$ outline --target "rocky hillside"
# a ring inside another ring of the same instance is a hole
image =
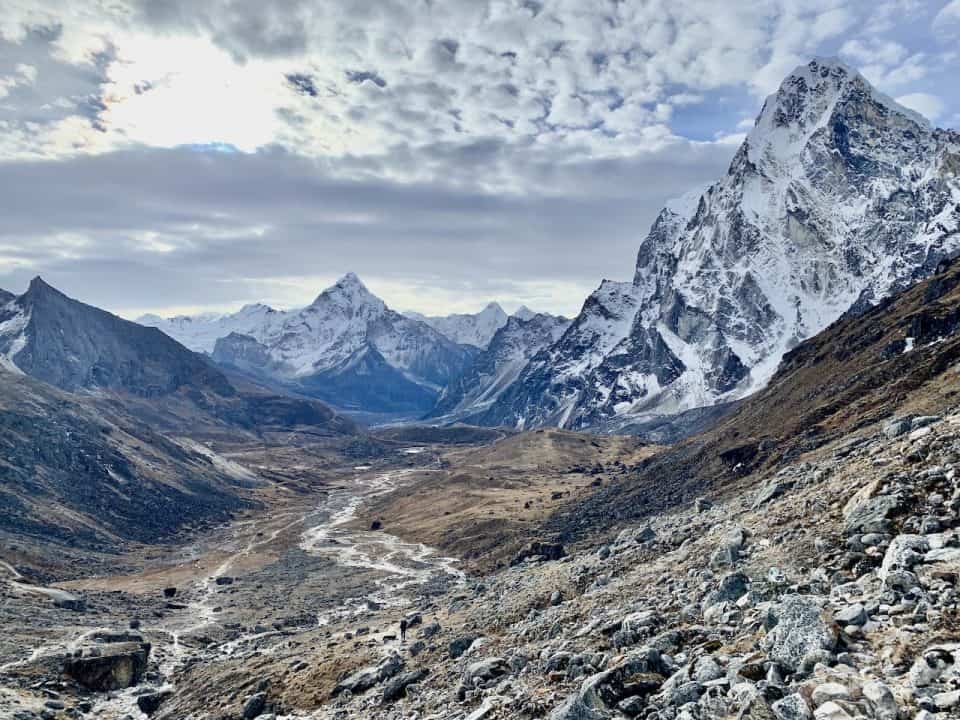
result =
[[[11,692],[0,696],[0,707],[31,719],[53,710],[118,720],[144,709],[160,720],[189,717],[336,720],[355,718],[462,720],[949,720],[960,712],[960,402],[956,381],[960,320],[960,266],[958,262],[862,314],[847,316],[790,351],[766,388],[743,403],[716,428],[673,448],[657,450],[626,436],[601,438],[554,429],[517,434],[479,448],[414,452],[417,465],[369,472],[368,506],[352,516],[355,485],[320,513],[315,504],[274,517],[245,517],[204,560],[209,568],[170,602],[162,590],[199,564],[194,545],[181,562],[132,575],[115,592],[112,578],[90,578],[67,586],[94,598],[113,623],[139,618],[136,639],[156,649],[130,678],[117,691],[73,671],[76,665],[118,667],[128,630],[78,632],[70,610],[37,606],[37,612],[69,628],[69,640],[0,666],[0,679]],[[420,543],[425,540],[473,561],[502,551],[504,539],[515,552],[485,574],[459,574],[480,563],[452,564]],[[326,592],[345,584],[346,603],[319,605]],[[372,591],[349,587],[355,578],[373,573]],[[356,522],[302,527],[329,516]],[[398,637],[399,620],[407,620],[407,638]]]
[[[282,313],[262,305],[249,306],[234,315],[163,320],[141,317],[141,322],[153,323],[194,350],[211,352],[214,360],[221,365],[235,367],[346,409],[379,412],[425,412],[431,408],[440,389],[464,370],[478,350],[455,343],[425,323],[396,313],[370,291],[352,272],[319,295],[312,304],[302,309]]]
[[[653,514],[663,509],[687,502],[705,492],[736,491],[758,475],[773,472],[794,462],[799,457],[898,413],[923,415],[941,412],[956,397],[954,367],[960,354],[960,260],[942,264],[942,273],[878,304],[859,316],[849,315],[787,353],[766,389],[749,398],[712,429],[675,446],[649,460],[630,480],[604,489],[581,506],[555,519],[554,528],[569,537]]]
[[[259,482],[253,473],[221,461],[213,454],[173,440],[126,416],[102,412],[85,398],[71,395],[38,380],[0,369],[0,506],[0,531],[16,538],[93,549],[108,549],[126,540],[161,542],[186,525],[223,521],[231,511],[247,505],[239,490]]]
[[[765,720],[941,720],[960,714],[960,486],[954,466],[960,457],[960,411],[955,381],[960,325],[960,262],[862,315],[845,318],[792,350],[763,393],[745,402],[718,429],[642,461],[623,476],[601,467],[598,476],[613,479],[608,488],[569,503],[507,567],[448,595],[419,598],[413,637],[391,655],[358,638],[351,645],[353,664],[339,660],[337,679],[324,677],[331,661],[308,655],[304,678],[291,682],[274,674],[266,694],[267,708],[288,712],[311,677],[328,685],[333,698],[317,712],[322,718],[380,716],[394,720],[407,717],[579,720],[761,718]],[[460,525],[456,519],[446,531],[431,524],[418,532],[440,538]],[[419,537],[408,516],[400,515],[409,537]],[[449,477],[457,484],[467,469],[452,466]],[[436,477],[410,494],[409,500],[443,479]],[[386,497],[376,507],[403,509]]]
[[[351,434],[358,431],[353,423],[319,402],[272,389],[243,378],[230,379],[207,358],[189,350],[160,331],[125,320],[93,306],[75,301],[36,277],[25,293],[0,306],[0,367],[16,374],[25,374],[65,391],[86,394],[86,402],[95,402],[118,413],[133,413],[156,429],[182,432],[199,428],[231,428],[257,432],[311,425],[316,431],[333,434]]]
[[[543,349],[550,346],[558,340],[570,323],[568,319],[547,314],[533,314],[523,318],[513,316],[498,330],[486,348],[461,375],[450,382],[443,390],[428,418],[474,421],[476,415],[482,415],[518,377],[531,358]]]
[[[189,391],[224,398],[235,396],[235,391],[222,374],[203,358],[191,352],[156,329],[144,327],[70,298],[50,286],[38,277],[32,281],[27,292],[0,308],[0,354],[24,373],[65,390],[114,390],[144,397],[160,397],[180,391]]]
[[[587,301],[565,336],[531,362],[485,417],[485,422],[530,427],[547,424],[615,429],[629,423],[743,397],[766,385],[783,354],[850,310],[857,312],[932,272],[941,259],[952,256],[960,246],[960,135],[931,127],[923,118],[875,91],[859,73],[834,60],[816,60],[792,73],[766,103],[724,178],[701,193],[694,193],[665,207],[641,246],[633,282],[605,282]]]

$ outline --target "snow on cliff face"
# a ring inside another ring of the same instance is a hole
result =
[[[355,361],[366,356],[371,349],[391,367],[403,374],[410,382],[429,387],[435,392],[460,373],[473,355],[426,324],[395,312],[368,290],[355,274],[349,273],[323,292],[306,308],[280,312],[264,305],[249,305],[232,315],[183,317],[161,320],[149,316],[140,321],[157,327],[192,349],[210,352],[216,361],[262,372],[281,380],[298,380],[325,373],[343,373],[360,366]]]
[[[425,316],[418,313],[407,313],[408,317],[424,322],[429,325],[455,343],[470,345],[483,349],[487,348],[497,331],[507,323],[508,317],[499,304],[491,302],[483,310],[475,314],[456,314],[440,317]]]
[[[668,414],[741,397],[761,387],[773,373],[783,353],[849,311],[857,311],[934,270],[939,260],[960,250],[960,134],[933,128],[920,116],[875,91],[859,73],[834,60],[816,60],[792,73],[766,102],[755,125],[734,158],[726,176],[700,194],[668,204],[640,247],[633,283],[605,283],[586,301],[580,314],[558,343],[533,358],[516,382],[485,415],[484,422],[525,426],[608,427],[646,416]]]
[[[480,354],[461,376],[452,381],[443,391],[429,417],[447,420],[468,420],[473,416],[483,412],[515,381],[529,360],[541,350],[555,343],[570,324],[570,320],[562,317],[531,312],[523,317],[516,313],[495,334],[486,350]]]
[[[137,318],[136,322],[142,325],[156,327],[188,348],[197,352],[212,353],[217,340],[234,333],[262,336],[268,335],[272,329],[281,326],[287,314],[262,304],[251,304],[232,314],[205,313],[193,316],[177,316],[165,319],[155,315],[145,315]]]

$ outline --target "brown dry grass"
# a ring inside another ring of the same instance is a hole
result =
[[[542,523],[560,507],[595,492],[594,481],[609,482],[612,472],[621,472],[615,464],[634,465],[659,450],[630,437],[600,437],[549,428],[510,437],[488,446],[450,452],[443,456],[444,468],[420,472],[412,483],[400,490],[378,499],[363,509],[354,527],[369,527],[374,520],[381,520],[384,530],[408,540],[422,542],[468,561],[474,568],[485,569],[507,560],[528,540],[538,535]],[[605,469],[595,476],[588,471],[598,465]]]

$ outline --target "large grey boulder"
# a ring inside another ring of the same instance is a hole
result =
[[[717,568],[734,566],[740,558],[741,552],[747,543],[748,533],[744,528],[738,526],[726,532],[711,557],[710,566]]]
[[[510,664],[505,659],[498,657],[491,657],[469,664],[463,674],[458,694],[461,698],[469,690],[476,688],[484,688],[489,687],[511,672]]]
[[[110,691],[132,687],[139,683],[146,669],[151,647],[150,643],[140,642],[125,642],[82,649],[80,657],[67,658],[64,668],[66,674],[88,689],[96,691]]]
[[[429,671],[424,668],[401,673],[388,681],[383,690],[382,701],[385,704],[393,703],[405,695],[406,691],[409,686],[420,682],[428,675]]]
[[[705,610],[715,605],[725,602],[735,602],[748,592],[750,583],[749,577],[741,572],[732,572],[724,576],[721,580],[716,590],[709,592],[703,602],[703,609]]]
[[[888,532],[890,526],[889,518],[901,504],[901,500],[897,497],[884,495],[866,499],[857,503],[845,513],[845,535]]]
[[[635,696],[643,692],[651,693],[663,679],[664,667],[659,652],[647,646],[629,654],[621,662],[609,669],[591,676],[584,680],[578,692],[572,695],[549,715],[549,720],[607,720],[617,716],[615,709],[619,703],[628,697]]]
[[[397,675],[403,668],[404,662],[400,656],[393,654],[375,666],[370,666],[359,670],[339,682],[332,692],[334,697],[348,690],[354,695],[363,693],[376,685]]]
[[[930,550],[928,541],[923,535],[902,534],[893,538],[885,553],[882,563],[877,575],[880,580],[886,581],[891,574],[898,571],[910,571],[916,565],[924,560],[924,555]]]
[[[789,595],[783,597],[780,603],[772,609],[768,617],[770,629],[762,642],[771,659],[790,672],[796,672],[807,655],[820,651],[833,652],[837,644],[838,631],[832,617],[825,608],[825,601],[820,597],[799,595]]]

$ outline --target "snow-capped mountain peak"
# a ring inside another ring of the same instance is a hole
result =
[[[140,319],[161,329],[192,349],[210,353],[215,361],[297,387],[300,392],[310,393],[339,406],[381,411],[404,410],[417,411],[429,409],[439,389],[463,370],[475,353],[451,341],[426,324],[395,313],[352,272],[321,292],[308,307],[282,312],[263,304],[248,304],[236,313],[211,317],[181,317],[157,322],[148,317]]]
[[[513,312],[511,317],[515,317],[521,320],[528,320],[534,317],[537,313],[529,308],[525,305],[522,305]]]
[[[427,316],[417,313],[407,313],[408,317],[418,320],[427,324],[455,343],[472,346],[483,349],[487,347],[497,331],[506,324],[508,316],[499,304],[495,302],[490,302],[479,312],[475,314],[454,314],[446,316]]]
[[[569,427],[615,427],[648,416],[670,414],[743,396],[767,383],[784,352],[851,310],[857,311],[932,271],[941,259],[960,251],[960,134],[932,128],[922,117],[874,90],[862,75],[838,61],[817,59],[791,73],[766,103],[724,177],[706,189],[667,204],[639,248],[633,283],[603,282],[561,339],[534,359],[489,413],[488,422],[523,425],[560,424]]]
[[[878,91],[857,71],[835,58],[818,58],[805,65],[799,67],[784,80],[777,91],[768,97],[744,145],[749,159],[754,164],[770,161],[785,164],[794,162],[816,132],[826,127],[834,116],[838,105],[852,98],[868,101],[882,115],[913,123],[928,131],[930,122],[918,113],[901,105]]]
[[[322,304],[333,301],[339,304],[353,305],[370,304],[384,306],[383,301],[371,293],[366,286],[355,273],[349,272],[342,277],[333,285],[325,290],[313,301],[312,305]]]

